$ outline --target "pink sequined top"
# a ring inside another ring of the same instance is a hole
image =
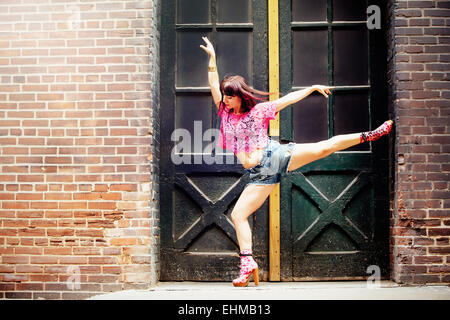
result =
[[[278,112],[276,111],[277,105],[272,101],[259,103],[246,113],[238,115],[234,114],[230,109],[225,106],[225,104],[221,103],[217,114],[221,117],[220,136],[219,134],[218,146],[225,150],[225,149],[233,151],[235,154],[242,151],[249,153],[258,148],[263,148],[269,143],[269,138],[267,133],[269,122],[269,120],[275,119]]]

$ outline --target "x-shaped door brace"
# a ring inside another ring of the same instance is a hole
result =
[[[342,213],[346,206],[365,185],[369,183],[369,175],[365,172],[360,172],[356,178],[337,196],[337,198],[331,201],[322,193],[302,174],[293,174],[287,176],[291,182],[302,189],[315,203],[322,213],[317,218],[295,241],[295,248],[299,251],[304,252],[313,239],[328,225],[333,223],[339,226],[359,245],[363,248],[368,245],[368,236],[363,233],[351,220]]]
[[[236,244],[238,243],[233,223],[226,217],[226,211],[230,204],[240,193],[247,182],[244,175],[223,194],[220,199],[215,202],[211,201],[194,183],[183,174],[179,174],[174,176],[174,182],[186,192],[197,205],[199,205],[202,211],[202,215],[187,229],[183,232],[179,238],[174,241],[175,248],[180,249],[186,249],[189,245],[204,229],[212,224],[215,224],[221,228]]]

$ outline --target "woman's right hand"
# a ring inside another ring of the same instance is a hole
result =
[[[210,57],[214,57],[215,59],[215,52],[214,48],[212,44],[207,37],[202,37],[202,38],[206,45],[206,48],[204,45],[200,45],[200,49],[201,47]]]
[[[330,89],[334,89],[334,87],[327,86],[321,85],[313,85],[312,88],[314,91],[318,91],[319,92],[327,98],[329,97],[327,96],[331,94],[331,93]]]

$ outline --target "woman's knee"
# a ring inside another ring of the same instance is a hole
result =
[[[334,151],[334,141],[332,140],[333,138],[330,139],[326,140],[325,140],[318,143],[319,144],[319,148],[317,149],[317,153],[318,157],[322,158],[327,156],[333,153]]]
[[[245,222],[246,218],[247,220],[246,216],[243,211],[234,209],[231,214],[231,219],[234,224],[242,222]]]
[[[234,224],[237,224],[235,223],[239,222],[240,219],[239,214],[236,210],[233,210],[231,214],[231,219]]]

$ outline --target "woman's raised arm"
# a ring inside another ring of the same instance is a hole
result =
[[[215,51],[213,46],[207,37],[202,37],[203,41],[205,42],[206,46],[200,45],[200,46],[210,57],[208,69],[208,79],[213,99],[216,106],[218,109],[221,100],[220,83],[219,76],[217,71]]]
[[[280,111],[287,106],[291,104],[293,104],[301,100],[309,95],[315,91],[319,92],[327,98],[329,94],[331,94],[330,88],[331,89],[334,87],[330,87],[321,85],[313,85],[313,86],[300,90],[292,92],[288,94],[281,98],[274,101],[277,105],[277,109],[275,109],[279,112]]]

